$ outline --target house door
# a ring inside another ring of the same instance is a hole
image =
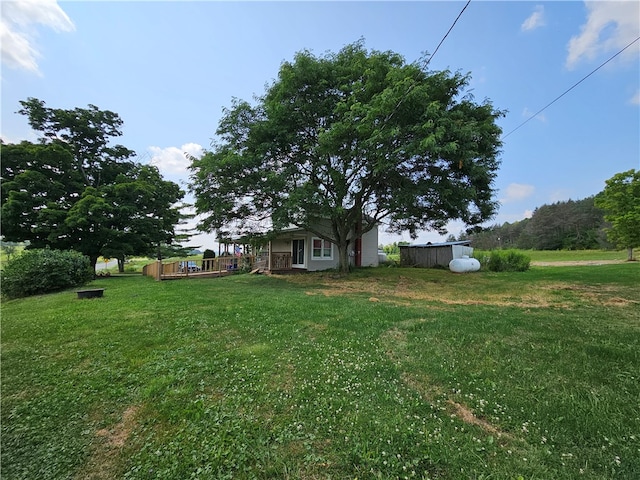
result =
[[[362,239],[363,238],[359,237],[355,239],[355,266],[358,267],[362,266]]]
[[[292,241],[292,267],[301,268],[305,268],[305,254],[304,249],[305,239],[296,239]]]

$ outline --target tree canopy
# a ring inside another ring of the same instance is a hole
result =
[[[605,219],[611,223],[611,227],[607,231],[608,238],[619,247],[627,249],[628,253],[628,260],[633,260],[633,249],[640,246],[640,172],[632,169],[615,175],[610,179],[606,181],[606,188],[596,196],[596,205],[605,211]]]
[[[606,240],[604,230],[606,223],[602,210],[595,206],[593,196],[580,200],[559,201],[552,204],[545,204],[535,209],[531,217],[520,221],[491,226],[479,232],[475,232],[470,235],[461,235],[459,239],[471,239],[475,247],[480,249],[511,248],[543,250],[552,250],[603,249],[613,247]]]
[[[348,269],[348,251],[358,236],[374,228],[384,221],[392,232],[408,231],[414,238],[420,230],[433,229],[442,232],[448,220],[459,219],[471,226],[483,223],[494,215],[497,205],[493,198],[493,183],[499,163],[500,133],[496,120],[503,114],[487,102],[477,103],[466,90],[471,77],[459,73],[429,71],[424,63],[407,63],[398,53],[367,51],[360,41],[334,53],[317,56],[308,51],[297,52],[293,61],[282,63],[277,77],[255,104],[235,99],[223,115],[216,132],[219,140],[203,157],[192,161],[192,187],[196,197],[196,210],[205,216],[199,229],[244,235],[263,229],[266,223],[275,230],[292,225],[305,229],[337,245],[342,270]],[[318,229],[318,219],[329,221],[330,229]]]
[[[1,225],[4,238],[10,241],[29,241],[31,248],[49,247],[63,250],[74,249],[88,256],[94,266],[99,256],[103,255],[123,260],[126,255],[149,254],[162,243],[170,243],[175,236],[174,228],[181,218],[180,208],[177,204],[185,194],[176,183],[163,180],[156,167],[138,164],[130,159],[134,152],[120,145],[110,146],[110,138],[121,135],[122,122],[117,114],[90,105],[88,109],[65,110],[47,108],[42,101],[31,98],[22,102],[20,113],[28,116],[30,126],[44,135],[38,143],[2,144],[1,189],[2,210]]]

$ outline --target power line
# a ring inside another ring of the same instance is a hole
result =
[[[426,62],[424,68],[426,68],[433,57],[445,40],[454,27],[458,20],[461,16],[469,4],[470,4],[471,0],[468,0],[467,2],[460,12],[447,32],[441,40],[433,53]],[[399,101],[396,105],[394,109],[390,114],[386,116],[382,123],[382,126],[386,125],[389,120],[396,112],[412,90],[416,85],[415,81],[410,84]]]
[[[574,84],[560,95],[553,100],[538,111],[532,115],[519,125],[508,133],[502,137],[503,140],[516,131],[545,110],[584,81],[619,55],[639,40],[640,40],[640,36],[639,36],[611,57]]]
[[[468,6],[472,0],[468,0],[467,2],[460,12],[447,32],[441,40],[434,51],[430,56],[425,66],[428,65],[435,55],[445,40],[456,24],[457,22]]]

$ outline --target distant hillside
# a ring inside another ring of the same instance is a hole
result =
[[[480,232],[469,235],[461,235],[460,239],[472,239],[474,247],[479,249],[510,248],[548,250],[609,249],[614,247],[606,239],[604,229],[607,224],[604,219],[603,212],[594,205],[594,196],[575,201],[571,200],[541,206],[535,210],[531,218],[516,222],[492,226]]]

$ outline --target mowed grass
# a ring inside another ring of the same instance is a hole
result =
[[[618,261],[622,262],[627,260],[627,250],[618,250],[518,250],[522,253],[529,257],[534,262],[588,262],[611,261]],[[474,257],[479,258],[490,255],[490,251],[485,251],[476,249],[474,252]]]
[[[104,299],[78,300],[73,291],[2,303],[2,479],[256,479],[381,479],[404,478],[461,479],[625,479],[640,478],[640,266],[636,262],[612,265],[564,267],[535,267],[524,273],[479,272],[460,276],[443,270],[384,268],[359,270],[346,277],[331,273],[271,277],[251,275],[159,282],[135,275],[96,280],[92,286],[106,288]]]

